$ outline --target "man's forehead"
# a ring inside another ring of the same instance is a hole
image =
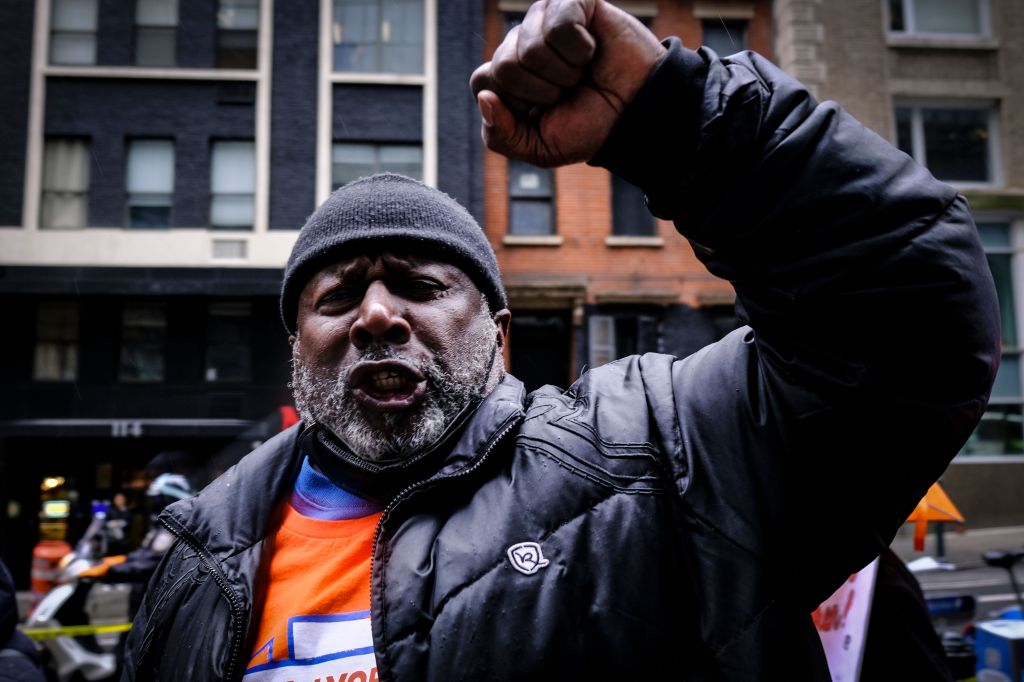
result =
[[[435,255],[428,255],[409,250],[391,249],[377,249],[344,254],[329,262],[320,269],[314,278],[328,277],[359,276],[370,270],[379,269],[398,272],[428,268],[438,268],[454,271],[468,277],[459,265]]]

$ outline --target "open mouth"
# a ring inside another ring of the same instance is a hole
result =
[[[405,362],[393,360],[369,361],[361,363],[354,369],[350,377],[349,383],[357,400],[375,409],[389,410],[404,409],[419,402],[425,393],[426,379],[417,368]]]

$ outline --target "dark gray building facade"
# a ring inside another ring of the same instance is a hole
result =
[[[299,226],[334,187],[371,172],[394,170],[419,177],[453,196],[482,220],[483,194],[478,115],[466,82],[482,55],[482,5],[466,0],[13,0],[0,4],[0,127],[0,295],[14,333],[3,336],[0,370],[0,492],[7,505],[0,520],[0,555],[25,585],[32,548],[44,536],[75,541],[76,523],[91,499],[107,499],[121,489],[142,507],[145,481],[160,467],[183,470],[200,486],[247,446],[277,430],[288,415],[288,344],[276,310],[281,271]],[[52,519],[41,514],[47,500],[60,502]]]

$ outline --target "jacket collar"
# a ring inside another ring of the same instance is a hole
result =
[[[255,545],[265,536],[279,502],[289,494],[300,469],[304,453],[304,444],[316,442],[317,463],[336,483],[359,494],[375,496],[386,502],[406,485],[438,475],[448,475],[472,465],[507,426],[522,417],[525,394],[523,383],[507,374],[502,381],[483,401],[466,409],[435,446],[409,460],[414,463],[406,468],[396,465],[379,465],[356,458],[334,438],[332,443],[343,450],[344,456],[330,448],[321,448],[323,441],[315,435],[322,430],[315,425],[308,428],[298,424],[272,437],[192,498],[171,505],[162,513],[189,532],[212,553],[223,560]]]
[[[487,444],[510,418],[522,413],[524,393],[522,382],[507,374],[502,381],[484,400],[466,406],[435,443],[423,451],[405,459],[387,462],[370,462],[357,456],[327,428],[321,425],[314,425],[307,429],[300,440],[299,447],[337,485],[357,495],[385,504],[408,486],[440,474],[445,475],[468,465],[485,450]]]

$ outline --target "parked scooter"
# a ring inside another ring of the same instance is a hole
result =
[[[102,503],[94,503],[92,520],[85,533],[72,552],[65,556],[59,564],[58,580],[60,584],[45,595],[29,616],[25,623],[26,629],[42,629],[59,628],[63,625],[58,619],[58,612],[74,598],[84,599],[84,593],[78,591],[87,589],[80,579],[81,574],[101,561],[106,542],[104,535],[107,506]],[[66,682],[77,677],[90,681],[101,680],[111,677],[117,669],[117,661],[113,654],[89,650],[73,637],[59,636],[40,640],[49,663],[60,682]]]

